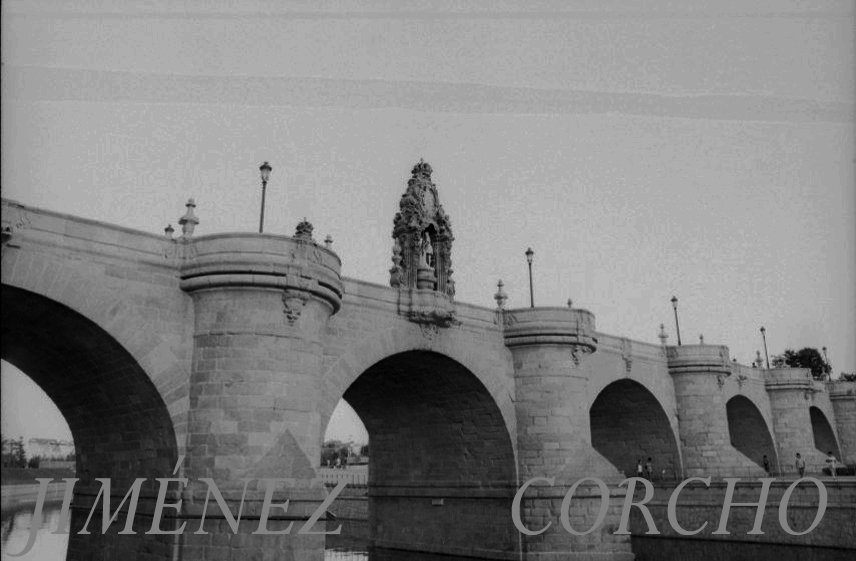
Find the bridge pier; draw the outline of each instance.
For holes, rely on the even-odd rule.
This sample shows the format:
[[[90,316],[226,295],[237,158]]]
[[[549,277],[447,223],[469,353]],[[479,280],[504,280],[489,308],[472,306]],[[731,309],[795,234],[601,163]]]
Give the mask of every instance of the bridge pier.
[[[685,477],[704,477],[708,475],[733,475],[738,474],[764,476],[762,467],[736,450],[732,445],[729,431],[726,402],[723,392],[726,377],[731,374],[728,349],[723,346],[703,345],[668,346],[667,351],[668,368],[673,382],[678,414],[682,456]]]
[[[856,464],[856,382],[837,382],[827,386],[834,413],[839,440],[841,455],[841,461],[850,464]]]
[[[327,495],[324,485],[314,481],[320,450],[321,425],[317,405],[321,395],[318,384],[321,356],[320,334],[328,318],[339,309],[342,290],[338,275],[338,257],[307,240],[248,235],[216,237],[195,239],[193,256],[182,267],[181,288],[193,296],[195,319],[187,450],[183,473],[191,482],[184,495],[182,516],[188,518],[193,531],[185,531],[182,546],[192,558],[246,559],[249,555],[273,549],[292,552],[288,559],[323,559],[324,536],[297,534]],[[201,478],[211,478],[222,493],[232,518],[242,513],[237,533],[233,531],[213,495],[207,500],[210,488]],[[266,528],[261,528],[268,483],[261,479],[283,479],[267,499],[269,504],[288,503],[288,508],[270,507]],[[206,534],[196,533],[204,513]],[[316,532],[324,531],[324,518],[311,529]],[[280,535],[265,535],[261,532],[284,532]],[[251,479],[244,494],[245,479]]]
[[[516,392],[515,399],[518,447],[518,476],[521,486],[533,478],[542,478],[527,489],[521,499],[520,518],[523,526],[538,534],[530,535],[521,534],[521,549],[527,560],[587,559],[632,560],[629,536],[613,535],[619,524],[625,489],[616,487],[624,478],[617,469],[592,447],[587,389],[591,368],[586,365],[584,355],[595,350],[594,317],[588,311],[563,308],[532,308],[504,312],[506,346],[510,347],[513,357]],[[605,481],[609,489],[609,504],[603,522],[590,533],[581,536],[570,533],[562,524],[563,501],[571,486],[579,480],[589,476]],[[602,505],[601,492],[594,481],[589,480],[579,486],[568,506],[568,522],[576,532],[585,532],[594,526]],[[542,479],[552,479],[552,485]]]
[[[770,398],[774,430],[782,461],[792,465],[797,452],[812,466],[824,466],[826,454],[831,449],[838,458],[840,454],[833,429],[820,410],[813,407],[814,382],[809,372],[803,369],[780,368],[767,371],[766,387]]]

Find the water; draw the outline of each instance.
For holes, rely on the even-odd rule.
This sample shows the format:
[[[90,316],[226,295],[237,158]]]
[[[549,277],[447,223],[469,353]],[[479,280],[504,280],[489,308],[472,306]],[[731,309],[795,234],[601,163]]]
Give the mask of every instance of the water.
[[[69,535],[55,535],[61,511],[61,503],[44,504],[42,521],[33,548],[24,557],[11,557],[8,553],[17,553],[23,550],[28,540],[34,513],[35,505],[24,506],[2,513],[2,541],[0,541],[0,561],[65,561]],[[369,547],[368,541],[364,537],[367,533],[367,521],[340,521],[343,527],[343,535],[328,537],[324,561],[466,561],[463,557],[442,556],[374,549]],[[64,530],[68,531],[68,524]]]
[[[65,560],[69,534],[61,535],[56,535],[51,532],[56,531],[60,516],[61,508],[61,503],[44,504],[42,522],[38,531],[36,540],[32,548],[24,557],[11,557],[9,553],[17,554],[23,550],[27,543],[34,515],[35,505],[23,506],[13,510],[2,512],[2,520],[0,524],[0,561],[22,560],[27,561],[60,561]],[[68,525],[64,530],[68,531]]]

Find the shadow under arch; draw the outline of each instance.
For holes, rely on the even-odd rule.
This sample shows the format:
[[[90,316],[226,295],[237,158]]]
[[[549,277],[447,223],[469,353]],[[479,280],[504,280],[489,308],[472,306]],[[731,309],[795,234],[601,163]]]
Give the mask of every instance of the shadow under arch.
[[[509,433],[499,408],[490,393],[472,372],[453,359],[432,351],[414,350],[391,355],[368,368],[345,391],[343,398],[356,412],[365,425],[369,436],[369,536],[375,546],[410,550],[475,556],[487,553],[518,551],[518,538],[510,514],[517,482],[515,458]]]
[[[729,434],[731,445],[738,451],[757,465],[763,468],[763,456],[767,456],[771,469],[778,470],[778,458],[775,444],[765,419],[756,405],[748,398],[742,395],[734,395],[726,404],[726,410]]]
[[[647,458],[652,457],[655,481],[664,476],[669,479],[681,478],[681,460],[676,438],[668,417],[657,398],[643,385],[628,378],[612,382],[603,388],[590,408],[591,445],[626,476],[636,476],[637,459],[645,465]]]
[[[77,477],[72,512],[68,559],[87,559],[98,558],[108,552],[111,558],[139,550],[142,541],[153,540],[142,533],[150,528],[151,520],[139,513],[146,511],[142,497],[156,497],[158,486],[157,477],[170,477],[178,459],[178,449],[174,428],[166,404],[148,375],[126,349],[95,323],[69,308],[50,299],[22,289],[2,285],[2,358],[29,376],[50,398],[61,412],[69,426],[75,443]],[[88,528],[90,535],[77,535],[101,486],[95,478],[109,478],[111,485],[111,509],[115,509],[135,479],[144,478],[135,526],[136,535],[116,535],[113,531],[124,527],[123,516],[119,517],[107,536],[101,535],[100,514],[95,514]]]
[[[840,462],[842,457],[835,434],[831,425],[822,410],[815,406],[810,406],[809,411],[815,448],[824,454],[826,454],[831,451]]]

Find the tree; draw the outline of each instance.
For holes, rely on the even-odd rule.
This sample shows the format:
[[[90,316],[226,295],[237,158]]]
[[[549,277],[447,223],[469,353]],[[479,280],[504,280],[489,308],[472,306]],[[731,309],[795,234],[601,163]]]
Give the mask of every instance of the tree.
[[[369,453],[369,446],[370,445],[366,444],[361,447],[360,451],[360,455],[366,457],[368,457]]]
[[[796,368],[809,368],[814,379],[818,380],[822,380],[828,377],[831,372],[831,367],[823,358],[820,352],[815,348],[810,348],[806,347],[796,351],[787,348],[781,356],[783,359],[784,365]]]
[[[856,372],[850,373],[841,372],[839,376],[839,380],[842,381],[847,381],[856,382]]]

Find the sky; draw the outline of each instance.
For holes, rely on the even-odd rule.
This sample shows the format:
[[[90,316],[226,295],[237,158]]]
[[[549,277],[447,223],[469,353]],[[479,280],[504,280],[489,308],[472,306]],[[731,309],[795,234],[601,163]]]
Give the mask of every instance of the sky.
[[[346,277],[387,284],[392,221],[414,162],[428,160],[456,238],[452,249],[458,301],[492,307],[498,278],[504,281],[510,307],[529,305],[526,247],[532,248],[535,305],[584,307],[594,313],[599,331],[656,344],[660,322],[676,342],[670,297],[678,296],[682,341],[726,345],[739,361],[748,364],[763,347],[758,327],[765,326],[770,355],[792,348],[827,346],[834,372],[856,371],[856,90],[853,1],[740,1],[412,2],[120,2],[74,1],[2,3],[2,196],[27,204],[156,233],[183,214],[186,198],[196,198],[200,234],[256,230],[260,203],[259,163],[269,161],[274,168],[267,189],[265,231],[290,235],[305,216],[320,240],[331,234]],[[337,439],[362,430],[344,410],[330,423]],[[25,397],[3,381],[3,420],[7,422],[7,392]]]

